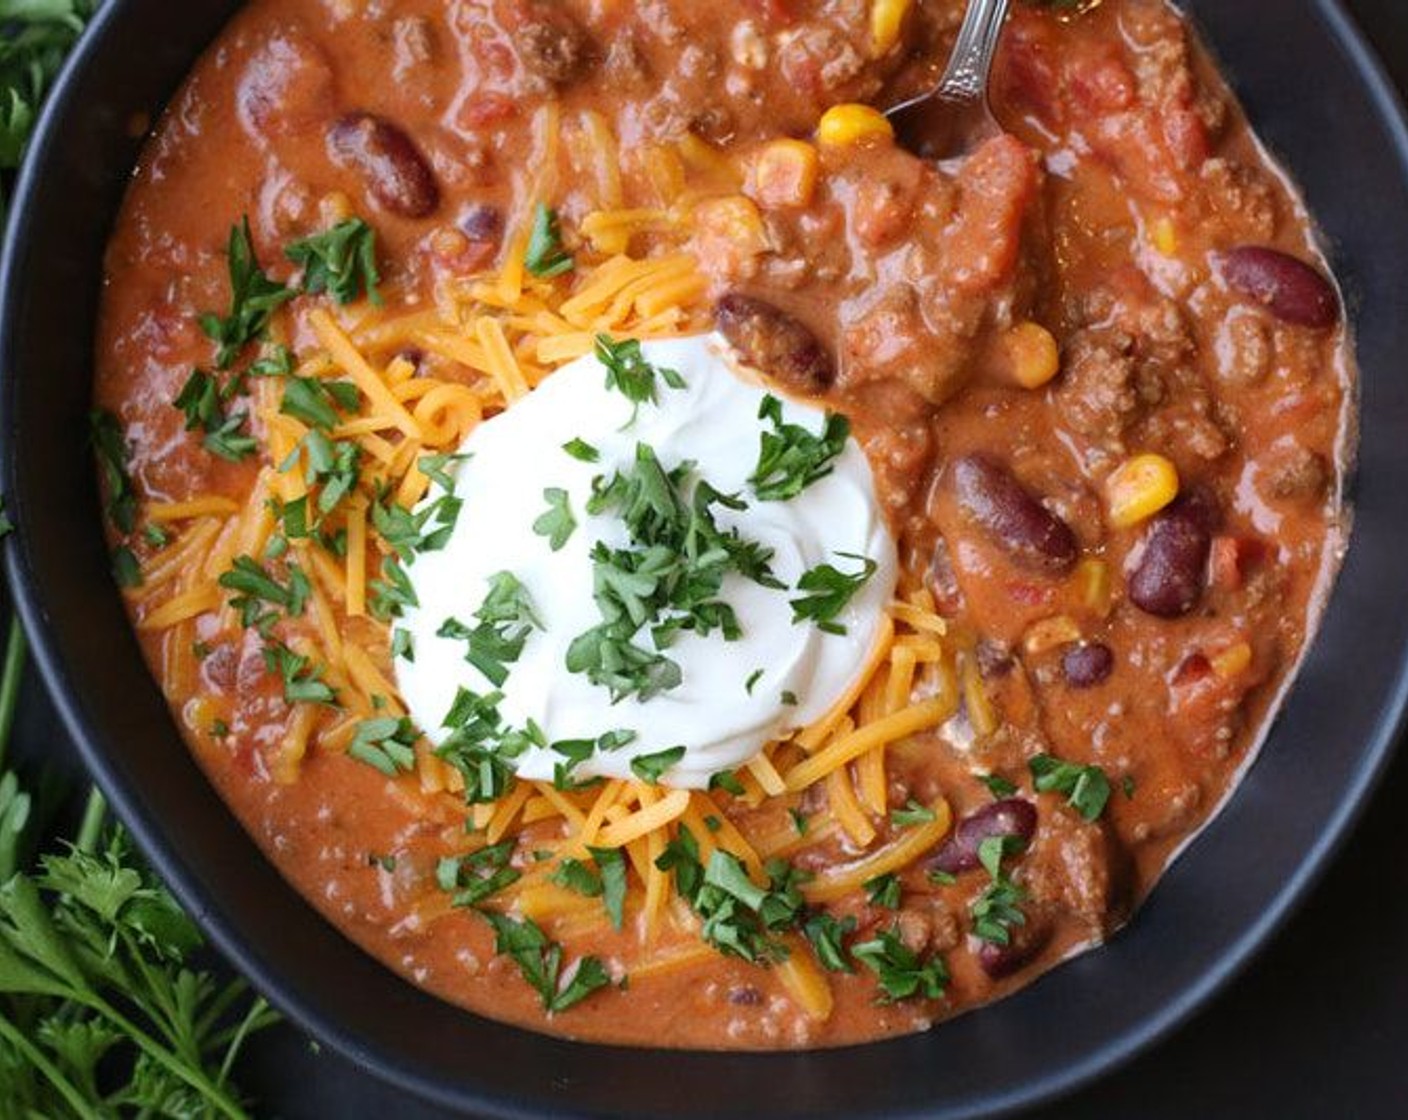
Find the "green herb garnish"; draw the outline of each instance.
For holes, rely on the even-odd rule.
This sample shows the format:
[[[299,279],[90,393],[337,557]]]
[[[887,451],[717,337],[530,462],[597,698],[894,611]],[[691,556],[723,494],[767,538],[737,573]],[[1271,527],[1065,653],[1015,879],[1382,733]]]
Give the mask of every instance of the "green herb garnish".
[[[548,939],[540,927],[530,919],[519,920],[489,911],[480,911],[493,927],[496,935],[495,952],[513,959],[525,980],[538,993],[543,1009],[550,1013],[564,1012],[611,982],[602,961],[593,956],[582,957],[564,984],[562,977],[562,947]]]
[[[303,268],[302,290],[309,294],[329,293],[338,304],[345,305],[355,301],[364,292],[375,306],[383,303],[377,289],[380,278],[376,263],[375,231],[360,218],[348,218],[323,233],[292,243],[285,250],[286,258]]]
[[[1056,792],[1066,795],[1068,804],[1088,821],[1096,821],[1105,810],[1111,791],[1110,781],[1104,771],[1096,765],[1080,765],[1062,761],[1050,755],[1042,754],[1029,759],[1029,767],[1034,780],[1034,788],[1039,792]]]
[[[891,872],[873,878],[861,884],[871,905],[889,909],[898,909],[902,898],[902,885],[897,874]]]
[[[247,215],[241,223],[232,227],[227,248],[227,261],[231,292],[230,309],[225,318],[209,312],[198,317],[202,331],[218,345],[216,365],[219,370],[229,369],[244,348],[266,330],[275,312],[295,295],[294,291],[264,274],[256,259]]]
[[[411,721],[407,718],[382,717],[364,721],[358,725],[347,753],[355,759],[373,767],[390,778],[415,769],[416,757],[413,747],[418,735]]]
[[[854,573],[845,573],[829,564],[821,564],[804,573],[797,586],[798,591],[806,593],[803,597],[791,600],[794,623],[813,621],[826,633],[844,635],[847,629],[835,621],[878,569],[877,561],[844,553],[847,558],[861,561],[862,569]]]
[[[934,811],[911,797],[903,808],[895,809],[890,812],[891,823],[896,827],[910,827],[930,823],[937,819]]]
[[[565,545],[577,528],[577,522],[571,510],[567,491],[559,488],[546,488],[542,494],[548,505],[548,510],[535,520],[532,527],[534,534],[548,538],[550,549],[554,552],[560,551]]]
[[[842,416],[828,412],[822,434],[814,434],[799,425],[784,423],[781,400],[768,394],[762,401],[758,417],[772,423],[774,431],[762,433],[758,463],[748,481],[759,500],[787,501],[795,497],[812,484],[833,472],[835,459],[842,453],[850,434],[850,423]]]
[[[678,746],[650,754],[634,757],[630,763],[631,769],[642,781],[653,785],[658,784],[665,772],[682,760],[687,752],[686,746]]]
[[[618,391],[639,410],[641,404],[658,402],[657,378],[673,389],[683,389],[686,383],[677,371],[655,366],[646,359],[639,341],[632,339],[614,341],[606,334],[598,334],[596,341],[595,355],[607,371],[606,388]]]
[[[532,275],[543,278],[552,278],[572,270],[574,266],[573,256],[563,246],[559,219],[556,212],[540,202],[535,206],[529,240],[526,247],[524,265]]]
[[[852,947],[852,956],[876,974],[884,1002],[897,1002],[913,998],[938,999],[944,995],[949,979],[948,969],[940,956],[935,955],[926,960],[906,946],[896,926]]]

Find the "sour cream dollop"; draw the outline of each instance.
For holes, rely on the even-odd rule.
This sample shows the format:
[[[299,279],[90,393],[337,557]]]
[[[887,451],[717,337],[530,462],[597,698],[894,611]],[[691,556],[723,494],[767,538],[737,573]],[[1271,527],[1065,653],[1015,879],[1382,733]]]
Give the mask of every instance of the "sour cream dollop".
[[[574,779],[633,776],[631,760],[684,746],[684,756],[659,779],[666,786],[704,789],[713,775],[745,765],[769,742],[822,717],[851,687],[873,647],[897,579],[896,549],[879,508],[869,464],[854,440],[848,440],[831,473],[789,500],[759,501],[748,484],[768,422],[758,416],[768,391],[734,363],[722,337],[713,334],[643,343],[643,356],[654,367],[679,372],[685,385],[673,389],[657,378],[657,402],[635,406],[607,384],[606,367],[592,354],[559,369],[529,396],[478,427],[460,448],[465,458],[449,470],[462,508],[444,548],[420,553],[405,567],[418,601],[396,624],[409,633],[413,659],[397,658],[396,678],[413,720],[437,746],[452,734],[443,724],[461,688],[480,694],[503,693],[497,707],[505,724],[518,729],[534,724],[548,742],[593,739],[617,730],[635,733],[625,748],[598,751],[571,771]],[[735,641],[683,631],[665,652],[681,669],[681,684],[646,700],[631,696],[614,703],[607,689],[565,667],[570,642],[602,621],[594,596],[592,549],[599,540],[616,549],[631,546],[619,514],[588,515],[594,480],[631,469],[640,443],[652,447],[666,471],[690,461],[698,478],[747,502],[742,510],[714,507],[717,524],[773,550],[772,572],[786,589],[766,588],[733,572],[725,578],[720,598],[733,607],[743,634]],[[471,625],[496,573],[511,572],[525,590],[538,621],[502,685],[496,685],[466,660],[466,642],[438,635],[449,618]],[[803,573],[825,563],[850,574],[862,565],[847,555],[873,559],[875,571],[835,619],[845,634],[824,631],[814,621],[795,622],[791,603]],[[548,508],[547,489],[563,490],[578,526],[558,552],[532,526]],[[510,762],[521,777],[551,781],[563,754],[535,745]],[[826,414],[809,405],[783,400],[784,420],[820,433]],[[589,463],[563,450],[573,440],[590,445],[600,457]],[[653,649],[648,627],[635,641]]]

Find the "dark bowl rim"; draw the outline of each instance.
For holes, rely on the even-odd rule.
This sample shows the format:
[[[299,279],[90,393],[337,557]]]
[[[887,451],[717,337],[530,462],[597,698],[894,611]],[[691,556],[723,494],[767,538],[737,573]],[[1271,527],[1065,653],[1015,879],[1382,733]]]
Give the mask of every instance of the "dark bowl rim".
[[[44,685],[89,772],[152,865],[225,958],[291,1020],[365,1070],[425,1100],[460,1110],[470,1101],[487,1116],[534,1120],[545,1113],[482,1088],[446,1088],[429,1075],[405,1069],[337,1022],[329,1021],[306,1002],[299,990],[241,941],[219,907],[208,904],[205,886],[159,843],[136,791],[122,781],[102,749],[70,687],[26,552],[13,538],[0,545],[8,585]],[[1137,1025],[1094,1049],[1082,1060],[1040,1077],[1025,1078],[1007,1092],[991,1094],[962,1116],[1005,1116],[1064,1097],[1125,1065],[1187,1023],[1229,985],[1293,915],[1329,867],[1368,804],[1408,726],[1408,650],[1404,648],[1390,694],[1330,817],[1258,919],[1244,929],[1213,967]],[[36,125],[12,194],[0,246],[0,361],[7,360],[24,280],[17,266],[32,235],[31,202],[41,188],[40,169],[61,139],[62,125],[75,110],[71,93],[85,67],[104,49],[111,27],[122,19],[128,0],[104,0],[62,69]],[[1408,182],[1408,108],[1377,53],[1341,0],[1309,0],[1392,136],[1394,156]],[[0,495],[12,487],[15,459],[0,445]],[[12,379],[0,369],[0,398],[9,399]],[[881,1110],[874,1115],[917,1118],[928,1113]],[[767,1054],[739,1054],[738,1058],[768,1058]]]

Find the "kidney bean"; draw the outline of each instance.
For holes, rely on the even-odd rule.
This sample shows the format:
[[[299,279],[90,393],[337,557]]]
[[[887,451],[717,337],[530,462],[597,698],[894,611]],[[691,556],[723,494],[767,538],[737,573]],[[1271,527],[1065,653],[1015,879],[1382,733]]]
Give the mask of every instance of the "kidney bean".
[[[1213,535],[1220,518],[1216,500],[1206,489],[1196,488],[1186,492],[1154,518],[1147,532],[1139,561],[1128,581],[1128,594],[1133,603],[1148,614],[1166,618],[1175,618],[1186,614],[1196,606],[1202,594]]]
[[[1020,798],[1007,798],[986,805],[965,817],[926,863],[926,867],[953,875],[980,867],[979,846],[987,839],[1006,836],[1016,836],[1025,844],[1030,842],[1037,826],[1037,811],[1032,803]]]
[[[486,203],[477,203],[468,207],[462,214],[458,223],[459,228],[469,240],[480,243],[499,243],[502,238],[504,229],[504,217],[502,211],[496,206]]]
[[[744,362],[777,379],[796,391],[814,395],[827,391],[835,378],[835,369],[832,357],[808,327],[792,316],[768,302],[736,292],[729,292],[719,299],[715,307],[716,327],[737,351]]]
[[[970,455],[957,460],[952,467],[954,487],[958,502],[964,513],[983,529],[1016,562],[1029,568],[1055,573],[1068,572],[1078,560],[1079,546],[1074,534],[1067,524],[1048,510],[1004,467],[986,456]]]
[[[1340,312],[1338,297],[1332,285],[1319,270],[1299,259],[1275,249],[1257,246],[1243,246],[1222,254],[1217,262],[1224,280],[1230,288],[1262,305],[1276,317],[1289,323],[1320,329],[1332,327],[1338,320]]]
[[[1105,681],[1114,670],[1114,652],[1104,643],[1081,643],[1068,649],[1063,656],[1062,669],[1066,681],[1071,687],[1080,689],[1091,688]]]
[[[371,114],[358,112],[343,116],[332,124],[327,135],[328,151],[333,162],[360,175],[371,198],[382,208],[394,214],[409,218],[425,218],[439,206],[440,192],[432,171],[412,140],[398,126]]]

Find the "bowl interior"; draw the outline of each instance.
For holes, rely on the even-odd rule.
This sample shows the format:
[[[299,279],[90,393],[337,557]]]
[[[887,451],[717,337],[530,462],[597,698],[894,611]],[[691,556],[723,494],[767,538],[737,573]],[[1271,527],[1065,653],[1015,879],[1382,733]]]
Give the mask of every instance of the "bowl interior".
[[[237,5],[233,0],[109,0],[48,109],[15,201],[0,285],[0,428],[5,494],[20,531],[5,544],[10,578],[51,689],[86,758],[148,855],[224,952],[282,1007],[327,1042],[407,1086],[479,1115],[967,1116],[1001,1110],[1070,1088],[1132,1054],[1197,1007],[1266,938],[1323,864],[1383,766],[1404,709],[1408,616],[1408,524],[1401,497],[1408,480],[1408,382],[1398,369],[1408,343],[1408,136],[1390,88],[1333,0],[1202,0],[1190,4],[1264,138],[1298,178],[1323,229],[1357,323],[1363,413],[1352,547],[1319,637],[1261,758],[1224,812],[1170,872],[1131,927],[1105,948],[1065,966],[1007,1001],[918,1037],[818,1054],[732,1055],[630,1051],[569,1043],[489,1023],[422,994],[364,955],[304,903],[265,861],[192,762],[141,659],[109,576],[85,425],[103,247],[140,145],[131,122],[157,111]]]

